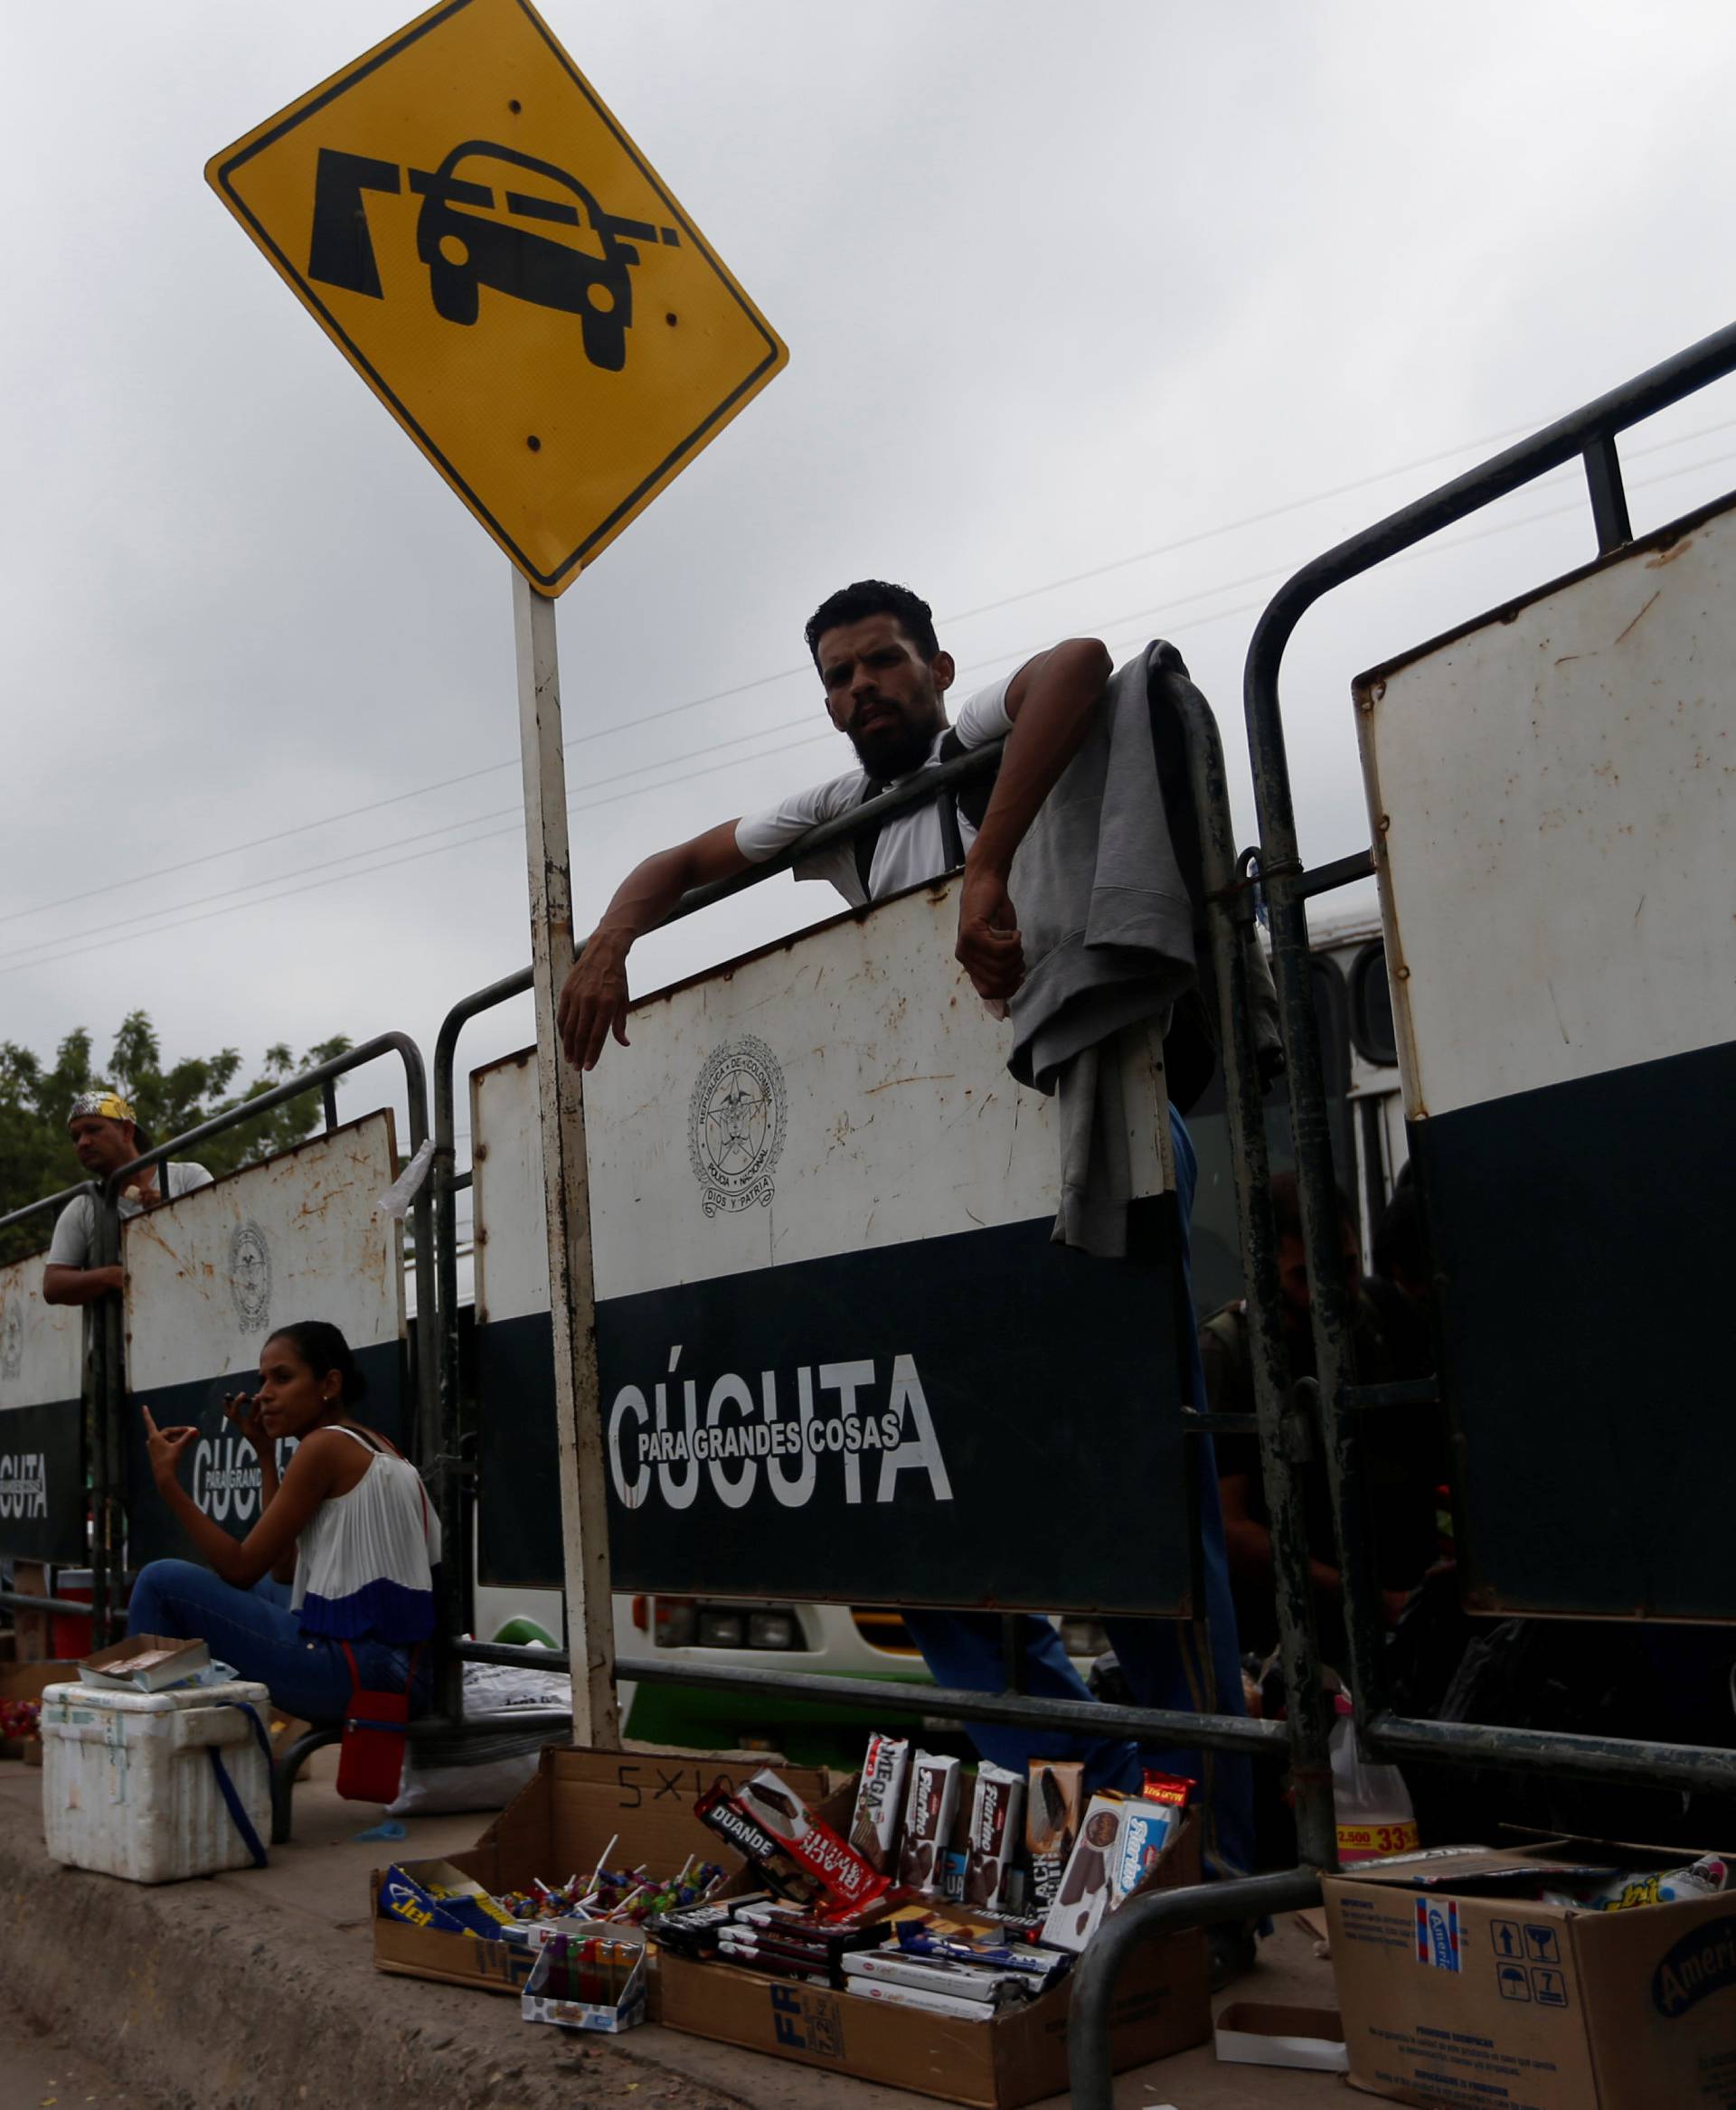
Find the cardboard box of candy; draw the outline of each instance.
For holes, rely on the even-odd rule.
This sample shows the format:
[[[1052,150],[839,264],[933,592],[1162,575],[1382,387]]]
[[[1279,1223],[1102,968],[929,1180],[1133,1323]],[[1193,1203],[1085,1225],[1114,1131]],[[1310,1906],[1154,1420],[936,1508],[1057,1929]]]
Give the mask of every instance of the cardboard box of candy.
[[[374,1871],[372,1881],[374,1962],[380,1970],[522,1995],[538,1955],[542,1928],[553,1926],[586,1896],[590,1886],[573,1890],[570,1879],[642,1870],[646,1890],[627,1908],[663,1895],[684,1866],[711,1862],[733,1874],[742,1863],[693,1813],[722,1774],[743,1777],[764,1761],[762,1754],[702,1757],[690,1752],[609,1752],[568,1746],[544,1749],[538,1775],[467,1851],[444,1862],[407,1861]],[[784,1776],[799,1794],[823,1799],[829,1785],[826,1774],[787,1767]],[[514,1919],[529,1899],[533,1918]],[[656,2018],[656,1973],[652,1973],[651,2013]]]
[[[661,2018],[667,2025],[865,2079],[1002,2110],[1065,2089],[1071,1967],[1102,1918],[1138,1891],[1199,1880],[1198,1823],[1185,1809],[1186,1784],[1148,1776],[1143,1794],[1084,1796],[1079,1767],[1033,1766],[1031,1780],[875,1736],[855,1785],[812,1804],[774,1767],[712,1790],[697,1813],[748,1865],[703,1906],[654,1916],[647,1929],[660,1952]],[[1142,1946],[1123,1973],[1111,2019],[1111,2056],[1118,2069],[1203,2041],[1211,2032],[1203,1936],[1196,1932]]]

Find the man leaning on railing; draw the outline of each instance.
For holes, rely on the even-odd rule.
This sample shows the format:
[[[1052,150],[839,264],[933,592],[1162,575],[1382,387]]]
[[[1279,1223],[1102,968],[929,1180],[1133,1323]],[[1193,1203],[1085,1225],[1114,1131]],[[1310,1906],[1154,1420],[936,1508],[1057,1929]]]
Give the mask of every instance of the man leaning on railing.
[[[125,1277],[121,1266],[90,1266],[97,1229],[96,1206],[90,1195],[77,1195],[58,1218],[44,1263],[43,1298],[51,1305],[86,1305],[123,1288]],[[138,1125],[133,1107],[115,1091],[100,1087],[76,1097],[68,1117],[69,1133],[80,1166],[90,1178],[102,1181],[153,1146]],[[212,1176],[203,1165],[176,1162],[160,1168],[149,1166],[137,1173],[118,1199],[123,1219],[210,1183]]]
[[[1164,830],[1147,702],[1147,655],[1113,679],[1108,650],[1096,639],[1067,639],[967,699],[949,725],[945,701],[956,666],[938,643],[929,606],[909,589],[871,579],[834,593],[805,631],[832,724],[852,742],[859,768],[643,860],[620,885],[565,980],[557,1016],[567,1059],[590,1070],[613,1036],[627,1046],[628,950],[675,909],[684,893],[771,860],[813,829],[973,749],[1005,739],[997,771],[961,781],[797,860],[796,876],[826,879],[856,907],[962,867],[957,956],[992,1008],[1014,1007],[1014,1076],[1021,1049],[1067,1004],[1070,1020],[1158,1018],[1194,979],[1191,913],[1165,831],[1159,849],[1168,882],[1118,890],[1112,945],[1094,955],[1080,941],[1098,841],[1079,841],[1080,809],[1113,845],[1113,871],[1140,871],[1146,837]],[[1244,1707],[1211,1445],[1194,1446],[1207,1617],[1203,1622],[1115,1621],[1110,1635],[1137,1701],[1150,1708],[1242,1714]],[[1001,1620],[992,1614],[908,1608],[905,1622],[939,1685],[995,1692],[1004,1686]],[[1239,1874],[1251,1865],[1251,1802],[1246,1761],[1208,1752],[1146,1754],[1206,1784],[1207,1860],[1215,1874]],[[1022,1770],[1032,1754],[1081,1757],[1089,1787],[1138,1788],[1141,1753],[1121,1738],[1045,1733],[981,1723],[970,1731],[983,1756]],[[1022,928],[1008,890],[1014,859],[1069,763],[1090,756],[1095,797],[1070,797],[1045,835]],[[1026,1619],[1028,1691],[1088,1703],[1090,1696],[1050,1620]],[[1093,1251],[1117,1251],[1113,1210],[1068,1207],[1057,1235]],[[1184,1239],[1196,1169],[1186,1127],[1172,1109],[1177,1192]],[[1196,1407],[1205,1406],[1196,1355],[1191,1384]],[[1042,908],[1045,940],[1033,945],[1033,910]],[[1069,1118],[1065,1085],[1058,1111],[1064,1136]]]

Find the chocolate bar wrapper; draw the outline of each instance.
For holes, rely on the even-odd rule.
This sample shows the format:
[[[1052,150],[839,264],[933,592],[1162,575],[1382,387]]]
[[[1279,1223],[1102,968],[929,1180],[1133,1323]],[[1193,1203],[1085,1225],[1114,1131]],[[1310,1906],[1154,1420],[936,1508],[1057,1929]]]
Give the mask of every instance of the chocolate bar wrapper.
[[[1008,1873],[1020,1836],[1026,1784],[1021,1776],[985,1760],[979,1765],[973,1796],[962,1894],[965,1906],[997,1908],[1005,1903]]]
[[[1651,1905],[1697,1899],[1722,1891],[1729,1887],[1730,1868],[1722,1857],[1706,1856],[1685,1867],[1662,1872],[1642,1872],[1618,1878],[1615,1881],[1592,1891],[1585,1901],[1588,1908],[1600,1912],[1622,1911]]]
[[[1024,1832],[1032,1865],[1032,1903],[1044,1913],[1054,1902],[1078,1834],[1082,1794],[1083,1765],[1078,1762],[1035,1760],[1030,1765]]]
[[[1098,1925],[1113,1905],[1117,1850],[1129,1798],[1106,1790],[1091,1796],[1058,1890],[1043,1923],[1043,1940],[1046,1945],[1078,1952],[1082,1951]]]
[[[1112,1896],[1108,1909],[1113,1910],[1137,1889],[1156,1863],[1181,1820],[1181,1809],[1172,1803],[1140,1800],[1130,1803],[1122,1813],[1121,1827],[1117,1842],[1111,1879]]]
[[[1142,1770],[1141,1799],[1171,1805],[1179,1810],[1186,1808],[1196,1785],[1190,1778],[1167,1774],[1148,1767]]]
[[[828,1977],[834,1974],[836,1960],[823,1952],[768,1937],[761,1940],[741,1930],[724,1933],[720,1938],[718,1955],[740,1962],[763,1962],[769,1966],[794,1968],[816,1973]]]
[[[939,1895],[943,1886],[944,1860],[957,1813],[960,1789],[961,1765],[957,1757],[930,1755],[919,1750],[913,1759],[904,1819],[899,1869],[900,1881],[929,1896]]]
[[[684,1955],[696,1956],[711,1953],[715,1947],[720,1931],[731,1923],[743,1906],[758,1901],[745,1898],[690,1907],[657,1916],[647,1923],[647,1934],[658,1944]]]
[[[890,1877],[895,1870],[910,1756],[909,1741],[876,1732],[870,1737],[863,1762],[850,1835],[850,1844],[873,1869]]]
[[[821,1889],[816,1879],[793,1858],[784,1844],[722,1782],[694,1803],[694,1814],[748,1862],[766,1887],[804,1906],[812,1902]]]
[[[524,1927],[492,1898],[481,1890],[457,1889],[435,1881],[424,1886],[444,1913],[457,1919],[466,1931],[486,1939],[523,1937]]]
[[[875,1950],[849,1955],[841,1962],[845,1981],[859,1978],[909,1986],[993,2004],[1035,1990],[1015,1973],[952,1962],[909,1957],[898,1953]]]
[[[992,2005],[951,1994],[853,1976],[846,1981],[845,1989],[850,1993],[892,2004],[984,2023],[993,2019],[995,2010]]]
[[[875,1870],[828,1826],[814,1817],[793,1790],[772,1769],[764,1769],[744,1785],[737,1799],[750,1816],[774,1834],[788,1853],[842,1907],[854,1909],[869,1904],[888,1888],[888,1877]]]
[[[753,1931],[772,1935],[780,1939],[810,1942],[833,1952],[877,1945],[884,1937],[886,1929],[882,1915],[861,1921],[852,1917],[834,1921],[804,1916],[788,1916],[756,1907],[734,1914],[736,1920]]]
[[[833,1983],[831,1975],[825,1968],[805,1964],[788,1963],[775,1958],[729,1951],[721,1946],[716,1954],[719,1961],[735,1964],[737,1967],[828,1988]]]
[[[843,1944],[829,1942],[823,1936],[786,1930],[776,1926],[761,1926],[738,1923],[722,1931],[725,1938],[738,1944],[749,1945],[769,1943],[811,1956],[822,1962],[829,1961],[843,1953]]]
[[[389,1868],[381,1882],[378,1901],[379,1914],[426,1930],[463,1935],[476,1933],[455,1914],[445,1907],[426,1888],[407,1875],[400,1865]]]
[[[954,1963],[976,1968],[999,1969],[1016,1976],[1032,1991],[1041,1991],[1057,1981],[1071,1965],[1073,1957],[1064,1951],[1023,1944],[983,1945],[976,1939],[957,1941],[905,1925],[899,1929],[896,1953],[925,1961]]]

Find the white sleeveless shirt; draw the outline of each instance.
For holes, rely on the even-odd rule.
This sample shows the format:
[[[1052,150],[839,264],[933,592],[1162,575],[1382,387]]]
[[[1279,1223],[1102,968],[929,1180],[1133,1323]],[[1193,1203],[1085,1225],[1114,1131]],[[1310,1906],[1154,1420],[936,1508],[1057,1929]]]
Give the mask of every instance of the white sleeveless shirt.
[[[362,1478],[348,1493],[324,1501],[301,1532],[291,1602],[304,1632],[339,1640],[373,1639],[398,1645],[424,1641],[435,1631],[435,1606],[431,1568],[440,1557],[440,1525],[426,1498],[420,1474],[408,1461],[376,1448],[354,1429],[342,1430],[373,1453]]]

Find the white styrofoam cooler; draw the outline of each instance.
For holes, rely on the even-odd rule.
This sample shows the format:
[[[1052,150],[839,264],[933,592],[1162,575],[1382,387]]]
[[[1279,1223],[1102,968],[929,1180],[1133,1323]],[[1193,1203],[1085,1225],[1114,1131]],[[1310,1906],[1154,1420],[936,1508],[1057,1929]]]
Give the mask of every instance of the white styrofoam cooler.
[[[51,1857],[60,1862],[147,1883],[177,1880],[251,1864],[251,1854],[230,1813],[206,1751],[214,1747],[260,1841],[269,1839],[270,1770],[248,1717],[235,1702],[246,1702],[269,1724],[269,1696],[264,1685],[241,1681],[156,1693],[99,1690],[77,1684],[50,1685],[42,1694],[40,1729],[43,1750],[43,1802],[46,1844]]]

